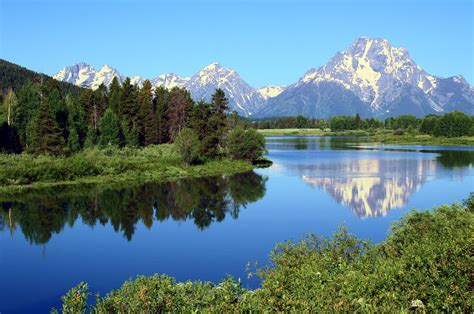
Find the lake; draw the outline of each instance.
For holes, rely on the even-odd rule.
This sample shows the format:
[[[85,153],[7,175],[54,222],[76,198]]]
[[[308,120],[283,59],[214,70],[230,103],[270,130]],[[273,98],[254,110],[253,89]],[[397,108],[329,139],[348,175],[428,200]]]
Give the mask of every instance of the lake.
[[[382,241],[387,236],[391,224],[413,208],[424,209],[465,199],[474,188],[474,147],[461,147],[374,145],[364,144],[365,138],[335,137],[271,137],[267,139],[268,157],[274,162],[271,167],[229,177],[217,177],[187,180],[164,184],[153,184],[117,190],[78,188],[72,191],[58,189],[42,193],[31,193],[15,201],[0,203],[0,313],[33,312],[48,312],[53,306],[60,307],[60,296],[81,281],[88,282],[92,291],[104,294],[135,275],[167,274],[179,280],[207,280],[218,282],[228,274],[241,279],[245,288],[259,287],[258,278],[247,279],[247,263],[265,265],[270,252],[277,242],[301,239],[307,232],[330,237],[342,224],[359,237],[376,242]]]

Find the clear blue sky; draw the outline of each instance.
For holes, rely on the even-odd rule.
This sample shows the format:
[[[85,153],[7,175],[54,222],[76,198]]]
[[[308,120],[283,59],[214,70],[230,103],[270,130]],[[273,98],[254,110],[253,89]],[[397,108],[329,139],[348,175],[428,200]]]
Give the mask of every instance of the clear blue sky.
[[[472,0],[421,1],[405,0],[340,1],[258,0],[209,0],[205,1],[179,0],[158,1],[106,0],[85,1],[69,0],[53,1],[1,0],[0,28],[0,57],[46,74],[53,74],[65,66],[84,60],[97,68],[106,62],[126,75],[139,75],[150,78],[162,73],[172,72],[185,76],[191,75],[214,60],[234,69],[250,84],[257,87],[268,84],[289,84],[294,82],[309,69],[323,65],[337,51],[346,49],[356,37],[365,36],[387,38],[393,45],[405,47],[420,66],[432,74],[443,76],[461,74],[472,84],[474,80],[474,12]]]

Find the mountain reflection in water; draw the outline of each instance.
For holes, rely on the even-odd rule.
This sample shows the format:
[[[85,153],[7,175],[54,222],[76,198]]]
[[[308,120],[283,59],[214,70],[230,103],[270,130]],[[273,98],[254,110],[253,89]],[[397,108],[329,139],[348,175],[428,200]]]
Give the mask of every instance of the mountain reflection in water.
[[[52,190],[50,195],[44,195],[46,191],[41,191],[41,195],[31,194],[26,195],[21,201],[0,203],[0,232],[7,228],[13,236],[18,227],[31,244],[44,244],[48,242],[54,233],[59,233],[66,225],[73,226],[76,220],[80,217],[83,223],[92,227],[97,224],[111,224],[116,232],[120,232],[128,240],[132,239],[137,223],[141,221],[147,228],[151,228],[154,223],[170,219],[177,221],[192,220],[199,229],[204,229],[213,223],[222,221],[227,216],[237,219],[241,208],[262,198],[265,193],[265,186],[267,178],[251,172],[231,176],[191,179],[159,184],[147,184],[137,188],[121,189],[112,189],[100,191],[84,191],[76,190],[71,193],[58,193]]]
[[[474,150],[456,150],[445,147],[441,150],[436,148],[400,146],[360,146],[362,138],[301,138],[279,138],[271,139],[267,142],[267,146],[273,153],[276,158],[274,168],[299,176],[310,186],[326,191],[335,201],[348,207],[360,218],[386,216],[392,208],[402,208],[406,206],[411,196],[427,182],[439,177],[449,176],[454,179],[463,177],[466,169],[474,164]],[[302,162],[294,163],[291,157],[294,152],[301,157]],[[334,151],[327,155],[327,150]]]

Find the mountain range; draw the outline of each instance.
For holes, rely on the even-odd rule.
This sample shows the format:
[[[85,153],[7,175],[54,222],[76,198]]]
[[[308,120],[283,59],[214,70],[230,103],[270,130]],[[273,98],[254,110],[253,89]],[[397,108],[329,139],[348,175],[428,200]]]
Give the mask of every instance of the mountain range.
[[[202,99],[209,101],[216,88],[223,89],[229,100],[230,108],[244,116],[257,118],[302,115],[307,117],[326,118],[337,115],[352,115],[359,113],[365,117],[372,116],[382,118],[404,114],[411,114],[421,116],[459,110],[469,114],[474,114],[474,88],[460,75],[444,78],[429,74],[416,64],[405,48],[394,47],[385,39],[362,37],[354,41],[346,51],[338,52],[323,66],[309,70],[295,83],[285,87],[271,85],[259,88],[252,87],[241,78],[236,71],[222,66],[216,62],[205,67],[190,77],[182,77],[172,73],[160,75],[150,80],[153,86],[163,86],[167,88],[185,87],[196,101]],[[115,76],[122,82],[125,77],[118,71],[106,64],[97,70],[84,62],[64,68],[54,76],[55,79],[94,89],[102,84],[109,85]],[[134,76],[130,80],[135,84],[141,85],[145,78]]]

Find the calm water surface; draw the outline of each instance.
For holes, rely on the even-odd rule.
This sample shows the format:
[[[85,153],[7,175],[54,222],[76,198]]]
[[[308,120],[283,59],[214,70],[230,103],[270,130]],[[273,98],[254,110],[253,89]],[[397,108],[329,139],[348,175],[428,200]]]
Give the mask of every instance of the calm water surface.
[[[266,263],[269,252],[277,242],[289,239],[298,240],[306,233],[314,232],[320,235],[330,236],[340,225],[346,225],[357,236],[377,242],[385,238],[392,222],[413,208],[429,209],[437,205],[463,200],[474,188],[474,147],[371,146],[362,144],[365,139],[304,137],[285,138],[273,137],[267,139],[268,156],[274,163],[272,167],[234,176],[188,180],[165,184],[149,184],[139,188],[115,190],[92,190],[88,188],[26,195],[19,200],[0,203],[0,313],[33,312],[48,312],[50,308],[60,306],[59,297],[82,280],[88,282],[93,292],[105,293],[121,285],[123,281],[140,274],[164,273],[181,280],[209,280],[217,282],[229,274],[241,279],[246,287],[255,288],[259,281],[246,279],[246,263],[258,260],[261,265]]]

